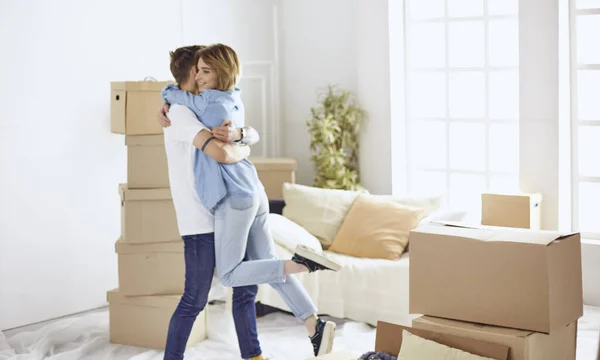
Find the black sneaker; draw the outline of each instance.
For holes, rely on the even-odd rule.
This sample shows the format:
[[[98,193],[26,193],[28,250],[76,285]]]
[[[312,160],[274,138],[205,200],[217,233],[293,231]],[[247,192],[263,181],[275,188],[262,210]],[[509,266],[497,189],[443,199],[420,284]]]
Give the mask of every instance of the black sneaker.
[[[309,247],[302,245],[298,245],[294,254],[291,260],[295,262],[303,265],[307,267],[310,272],[321,270],[326,270],[339,271],[342,266],[325,255],[317,252]]]
[[[335,335],[336,323],[329,321],[326,322],[318,318],[317,321],[315,334],[311,337],[309,337],[312,344],[313,345],[314,355],[317,356],[328,354],[331,352]]]

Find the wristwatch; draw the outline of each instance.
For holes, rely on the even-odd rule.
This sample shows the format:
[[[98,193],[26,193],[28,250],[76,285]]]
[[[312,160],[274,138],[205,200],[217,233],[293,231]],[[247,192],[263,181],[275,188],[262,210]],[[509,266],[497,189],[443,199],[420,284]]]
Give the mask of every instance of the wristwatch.
[[[241,137],[236,141],[241,141],[245,138],[246,134],[246,129],[245,127],[241,127],[240,130]]]

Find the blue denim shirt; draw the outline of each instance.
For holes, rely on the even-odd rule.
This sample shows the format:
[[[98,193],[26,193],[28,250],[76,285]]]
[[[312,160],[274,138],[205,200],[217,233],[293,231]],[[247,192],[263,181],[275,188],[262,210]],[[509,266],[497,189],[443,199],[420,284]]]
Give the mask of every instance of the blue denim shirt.
[[[213,159],[200,150],[196,149],[194,169],[196,190],[202,203],[207,209],[212,210],[228,195],[241,196],[251,196],[260,188],[260,182],[255,167],[249,160],[245,159],[233,164],[222,164]],[[180,104],[186,106],[195,113],[198,118],[206,127],[210,128],[221,125],[224,120],[231,120],[234,127],[241,127],[245,125],[245,112],[243,103],[241,99],[241,90],[237,88],[231,91],[205,90],[198,95],[194,95],[188,92],[180,90],[177,85],[167,85],[162,92],[163,100],[170,104]]]

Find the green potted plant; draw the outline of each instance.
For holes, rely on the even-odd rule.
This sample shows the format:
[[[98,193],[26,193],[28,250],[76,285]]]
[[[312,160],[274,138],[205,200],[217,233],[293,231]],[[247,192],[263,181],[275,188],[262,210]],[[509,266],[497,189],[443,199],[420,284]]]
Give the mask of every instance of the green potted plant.
[[[354,190],[363,190],[361,185],[358,166],[359,134],[360,126],[365,117],[365,112],[358,106],[352,92],[329,85],[326,90],[319,94],[317,107],[311,107],[311,117],[307,122],[311,138],[310,148],[312,153],[311,160],[316,164],[316,173],[314,181],[314,187],[335,189]]]

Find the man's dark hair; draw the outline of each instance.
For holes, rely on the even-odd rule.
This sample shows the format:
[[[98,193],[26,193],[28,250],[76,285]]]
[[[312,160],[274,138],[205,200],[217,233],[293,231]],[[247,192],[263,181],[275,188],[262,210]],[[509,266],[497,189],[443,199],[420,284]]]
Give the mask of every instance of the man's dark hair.
[[[187,46],[178,48],[174,51],[170,51],[170,69],[173,76],[178,84],[180,85],[188,80],[189,73],[192,66],[196,66],[194,60],[194,56],[197,51],[202,49],[206,47],[201,45],[194,45],[192,46]]]

